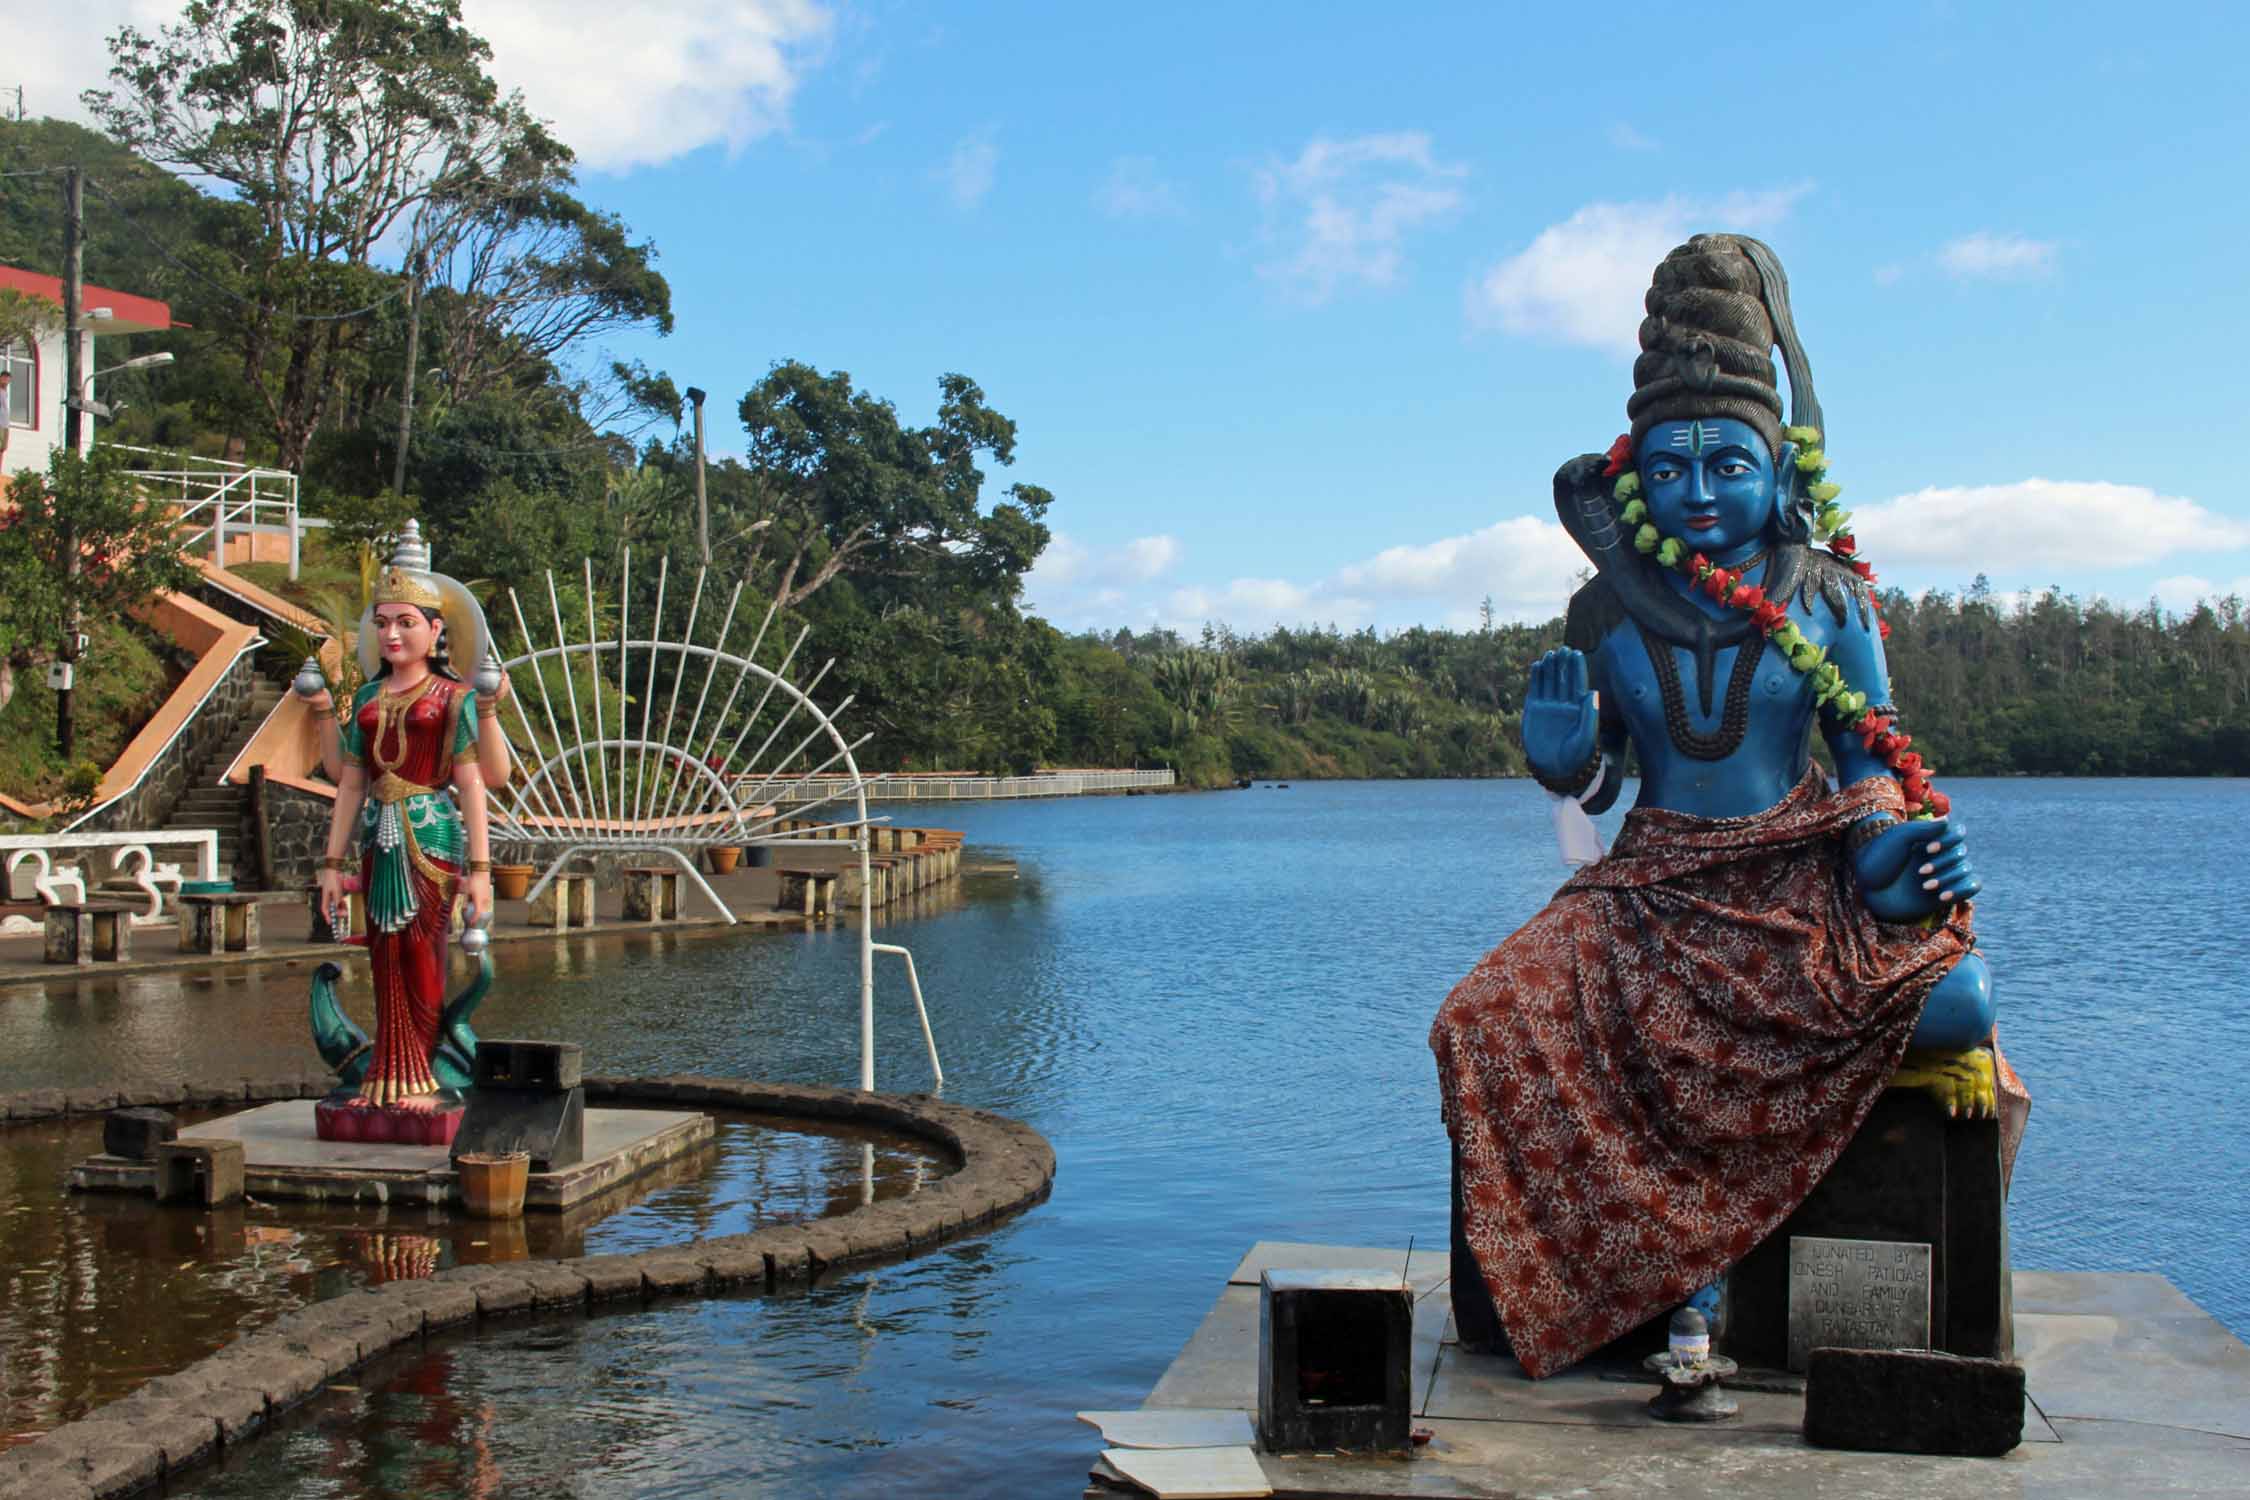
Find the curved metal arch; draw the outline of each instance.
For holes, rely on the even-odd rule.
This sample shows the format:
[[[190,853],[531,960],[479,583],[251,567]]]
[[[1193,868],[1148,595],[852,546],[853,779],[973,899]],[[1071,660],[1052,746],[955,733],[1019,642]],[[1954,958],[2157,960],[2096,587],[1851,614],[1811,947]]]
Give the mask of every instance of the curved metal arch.
[[[843,783],[825,797],[792,808],[792,817],[847,798],[860,878],[860,1088],[874,1088],[872,893],[866,784],[854,752],[872,736],[847,739],[834,722],[854,701],[849,695],[827,711],[811,695],[835,664],[831,659],[801,687],[787,675],[810,631],[801,629],[776,669],[755,660],[779,607],[770,603],[746,650],[726,650],[743,587],[735,583],[713,645],[695,641],[709,570],[698,569],[687,623],[681,640],[627,638],[632,592],[632,555],[623,553],[615,636],[600,633],[591,558],[582,565],[583,639],[569,639],[560,589],[551,570],[546,583],[553,645],[530,649],[502,663],[505,670],[530,665],[553,752],[523,781],[493,797],[493,807],[513,837],[548,843],[559,850],[538,884],[543,891],[564,861],[581,853],[640,848],[679,861],[730,923],[736,919],[681,850],[699,841],[669,830],[708,816],[737,831],[730,841],[777,846],[809,842],[781,832],[779,811],[757,821],[763,797],[778,781],[832,773],[841,764]],[[582,657],[592,666],[595,732],[590,741],[583,732],[575,673],[562,674],[571,732],[566,738],[540,663]],[[737,776],[712,768],[711,756],[746,685],[756,682],[760,690],[718,766],[731,767],[777,692],[785,706]],[[699,658],[706,666],[687,731],[675,742],[673,733],[688,661]],[[661,731],[651,736],[657,659],[668,652],[677,662]],[[631,656],[646,653],[640,734],[628,732]],[[617,735],[609,734],[602,703],[606,651],[616,651]],[[714,684],[726,672],[733,678],[700,751],[694,746]],[[808,715],[813,728],[770,762],[765,757],[800,712]],[[661,802],[652,804],[655,784],[646,772],[649,752],[673,772]],[[527,743],[542,743],[521,693],[509,696]],[[653,619],[661,622],[670,569],[668,558],[660,562]],[[525,645],[536,639],[514,589],[508,595]],[[833,750],[816,766],[796,763],[824,734]],[[913,989],[927,1042],[928,1025],[917,982]],[[590,760],[595,773],[581,787],[578,769]],[[628,752],[639,759],[630,779],[625,772]],[[748,793],[740,788],[753,774],[762,777]],[[617,754],[615,788],[610,777],[612,751]],[[683,782],[697,789],[681,804]]]

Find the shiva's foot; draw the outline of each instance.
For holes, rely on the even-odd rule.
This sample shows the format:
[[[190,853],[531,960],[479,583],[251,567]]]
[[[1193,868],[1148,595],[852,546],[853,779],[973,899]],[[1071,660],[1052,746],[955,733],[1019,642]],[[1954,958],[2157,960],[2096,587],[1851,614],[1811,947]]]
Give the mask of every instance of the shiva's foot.
[[[1975,1047],[1960,1051],[1911,1048],[1887,1087],[1923,1090],[1954,1118],[1989,1119],[1997,1114],[1997,1095],[1993,1056],[1987,1047]]]

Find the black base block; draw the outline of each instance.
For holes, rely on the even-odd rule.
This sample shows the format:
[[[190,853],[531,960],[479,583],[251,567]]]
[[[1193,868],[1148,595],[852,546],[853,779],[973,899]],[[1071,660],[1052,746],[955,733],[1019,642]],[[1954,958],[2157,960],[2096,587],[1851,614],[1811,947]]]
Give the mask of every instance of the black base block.
[[[1790,1218],[1729,1273],[1727,1315],[1722,1332],[1723,1351],[1745,1366],[1783,1368],[1789,1354],[1789,1244],[1793,1235],[1924,1243],[1931,1245],[1931,1338],[1934,1349],[1977,1358],[2006,1359],[2013,1355],[2011,1298],[1998,1122],[1950,1119],[1928,1096],[1906,1089],[1885,1092],[1837,1163]]]
[[[479,1087],[469,1095],[468,1105],[451,1145],[452,1158],[474,1153],[499,1154],[520,1151],[529,1153],[533,1172],[546,1172],[577,1165],[584,1159],[584,1090],[576,1086],[562,1092],[535,1092]]]
[[[1887,1351],[1822,1348],[1812,1351],[1807,1378],[1804,1435],[1815,1446],[1872,1451],[1961,1456],[2000,1456],[2022,1442],[2026,1378],[2020,1364],[1921,1351]]]
[[[131,1160],[148,1160],[154,1158],[158,1144],[174,1140],[178,1135],[178,1121],[170,1111],[151,1107],[131,1107],[111,1111],[104,1118],[103,1149],[106,1154]]]

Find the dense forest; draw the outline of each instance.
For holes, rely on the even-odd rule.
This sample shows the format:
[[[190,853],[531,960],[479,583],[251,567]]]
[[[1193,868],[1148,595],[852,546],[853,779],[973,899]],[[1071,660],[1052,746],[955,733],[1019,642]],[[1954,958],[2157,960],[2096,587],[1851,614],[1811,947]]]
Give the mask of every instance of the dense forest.
[[[312,10],[267,0],[216,0],[151,33],[120,31],[110,78],[83,80],[99,131],[55,120],[0,121],[0,262],[52,274],[61,268],[63,166],[85,173],[87,279],[169,300],[182,326],[132,348],[176,352],[176,365],[107,381],[104,441],[277,465],[300,473],[306,510],[327,522],[296,591],[320,612],[355,619],[362,560],[415,515],[438,544],[440,565],[498,602],[511,586],[542,594],[545,569],[591,557],[605,609],[617,595],[626,551],[690,564],[700,553],[687,395],[669,375],[604,357],[605,338],[670,330],[673,304],[655,246],[579,196],[570,149],[495,87],[455,0],[345,0]],[[1069,497],[993,477],[1014,461],[1018,430],[968,374],[938,371],[908,399],[936,414],[919,426],[810,351],[776,351],[756,386],[710,396],[715,445],[744,453],[708,464],[709,560],[754,615],[771,600],[837,661],[823,693],[852,694],[870,768],[1017,770],[1039,765],[1171,765],[1198,786],[1252,777],[1505,775],[1522,771],[1516,716],[1530,662],[1561,639],[1561,623],[1389,632],[1294,629],[1065,635],[1022,609],[1022,580],[1048,542],[1047,513]],[[2052,594],[2003,606],[1980,583],[1959,595],[1889,596],[1893,679],[1907,722],[1942,774],[2238,774],[2250,767],[2250,620],[2234,598],[2175,615]],[[26,694],[51,644],[10,628],[0,599],[0,646]],[[37,734],[42,713],[17,711],[0,721]]]

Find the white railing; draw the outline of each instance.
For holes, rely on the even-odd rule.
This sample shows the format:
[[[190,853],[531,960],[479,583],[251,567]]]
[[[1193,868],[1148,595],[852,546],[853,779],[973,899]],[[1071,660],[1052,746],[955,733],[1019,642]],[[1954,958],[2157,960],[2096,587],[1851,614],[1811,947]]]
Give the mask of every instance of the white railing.
[[[1098,769],[1049,772],[1010,777],[896,774],[866,777],[866,800],[918,802],[1000,800],[1081,795],[1174,786],[1177,774],[1171,769],[1146,770]],[[787,804],[818,803],[833,798],[836,778],[809,774],[761,792],[766,800]]]
[[[289,578],[299,577],[302,526],[299,513],[298,476],[292,472],[130,445],[106,445],[144,461],[128,471],[140,482],[143,492],[178,506],[177,522],[187,531],[186,545],[193,549],[208,537],[213,564],[224,568],[229,537],[249,537],[253,550],[260,530],[287,534]]]

